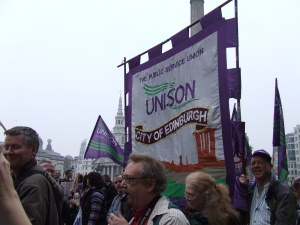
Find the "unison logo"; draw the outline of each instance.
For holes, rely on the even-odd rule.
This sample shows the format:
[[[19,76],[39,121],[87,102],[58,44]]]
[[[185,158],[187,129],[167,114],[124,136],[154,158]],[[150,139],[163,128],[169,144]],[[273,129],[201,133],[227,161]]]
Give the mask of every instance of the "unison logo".
[[[165,110],[166,108],[179,109],[185,106],[191,102],[197,100],[195,97],[195,79],[190,83],[181,84],[175,87],[175,83],[166,83],[158,85],[151,86],[144,83],[144,87],[145,94],[149,97],[146,101],[146,111],[148,115],[161,111]]]

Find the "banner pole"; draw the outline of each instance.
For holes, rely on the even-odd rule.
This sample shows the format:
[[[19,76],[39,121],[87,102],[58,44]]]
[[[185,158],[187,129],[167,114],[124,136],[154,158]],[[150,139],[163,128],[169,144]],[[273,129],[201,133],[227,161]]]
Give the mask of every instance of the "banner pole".
[[[237,40],[237,46],[235,50],[236,54],[236,68],[239,68],[239,43],[238,26],[238,0],[234,0],[235,16],[236,20],[236,24],[237,38],[236,36]],[[242,120],[241,115],[241,106],[240,99],[237,99],[237,110],[238,116],[237,120],[240,122]]]
[[[124,125],[125,141],[123,152],[124,156],[123,169],[124,171],[126,164],[125,159],[126,161],[125,154],[126,156],[125,151],[125,144],[126,144],[128,139],[127,137],[128,133],[127,135],[126,122]],[[125,109],[126,109],[127,103],[126,94],[125,92],[126,88],[126,82],[124,82],[124,109]],[[127,72],[126,67],[127,63],[126,61],[126,57],[124,57],[123,67],[124,76],[123,76],[125,80],[125,77]],[[125,118],[126,118],[126,111],[127,110],[124,110]]]
[[[238,0],[234,0],[235,15],[236,21],[237,43],[236,50],[235,48],[236,56],[236,68],[239,68],[239,39],[238,22]],[[237,121],[240,122],[242,121],[241,114],[241,104],[240,99],[241,98],[237,99]],[[245,150],[242,153],[242,173],[246,175],[246,162],[245,155],[246,157]]]

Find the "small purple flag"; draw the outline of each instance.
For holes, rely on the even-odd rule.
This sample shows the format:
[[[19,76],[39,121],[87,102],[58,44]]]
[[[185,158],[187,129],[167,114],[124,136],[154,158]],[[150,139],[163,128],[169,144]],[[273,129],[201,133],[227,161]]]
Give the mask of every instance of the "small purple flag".
[[[238,119],[236,107],[234,104],[231,121],[232,131],[232,144],[234,152],[234,155],[241,156],[243,156],[245,151],[245,122],[239,121],[238,121],[237,117]]]
[[[94,159],[102,157],[106,157],[111,159],[116,163],[122,166],[123,166],[124,158],[124,154],[122,149],[111,133],[101,116],[99,116],[91,137],[89,143],[85,152],[84,158],[90,158]]]
[[[229,98],[241,99],[241,72],[240,68],[234,68],[232,69],[228,69],[227,72],[227,80],[228,84]]]
[[[285,133],[284,120],[282,107],[281,100],[277,83],[277,79],[276,77],[275,84],[275,95],[274,110],[274,114],[273,135],[273,147],[277,147],[278,157],[278,177],[279,181],[284,182],[288,175],[289,174],[287,161],[286,146]]]

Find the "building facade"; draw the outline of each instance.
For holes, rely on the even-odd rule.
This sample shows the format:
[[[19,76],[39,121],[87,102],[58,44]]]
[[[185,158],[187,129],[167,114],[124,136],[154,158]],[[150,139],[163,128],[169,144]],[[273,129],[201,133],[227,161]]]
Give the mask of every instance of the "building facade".
[[[296,160],[295,144],[294,137],[294,133],[289,133],[287,134],[286,135],[286,147],[287,153],[288,167],[289,173],[288,178],[292,180],[293,179],[298,176],[298,174]]]
[[[39,162],[43,161],[44,160],[51,161],[55,168],[55,170],[59,170],[61,174],[63,174],[66,168],[65,165],[65,157],[56,152],[52,149],[52,140],[50,139],[47,140],[47,145],[45,149],[43,147],[43,142],[41,138],[39,138],[39,142],[40,144],[39,149],[36,156],[36,160]]]
[[[295,179],[296,179],[300,178],[300,125],[296,125],[296,127],[294,127],[294,131],[285,135],[286,141],[286,148],[288,167],[289,174],[288,177],[289,181],[291,182]],[[278,160],[277,147],[273,148],[274,168],[276,174],[277,174],[278,162],[277,164]]]

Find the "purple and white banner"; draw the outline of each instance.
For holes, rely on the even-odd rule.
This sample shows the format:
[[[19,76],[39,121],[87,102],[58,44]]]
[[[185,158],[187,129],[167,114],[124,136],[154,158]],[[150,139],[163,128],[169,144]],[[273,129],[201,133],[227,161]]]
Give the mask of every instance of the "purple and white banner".
[[[226,48],[234,42],[228,37],[233,36],[234,30],[230,28],[234,21],[222,19],[220,7],[211,13],[212,18],[205,17],[201,19],[203,31],[189,38],[188,27],[170,38],[173,48],[161,54],[162,44],[158,45],[148,51],[149,61],[140,64],[140,55],[128,61],[130,71],[125,76],[125,93],[127,97],[127,105],[125,109],[125,125],[128,131],[128,141],[125,145],[125,162],[131,152],[146,152],[161,160],[170,172],[181,173],[184,177],[187,173],[197,170],[203,170],[229,183],[232,188],[234,177],[234,167],[231,137],[231,128],[229,110],[229,98],[240,95],[239,82],[235,82],[234,86],[228,82],[228,74],[232,75],[233,70],[229,71],[226,64]],[[239,68],[237,72],[235,77],[239,78]]]

